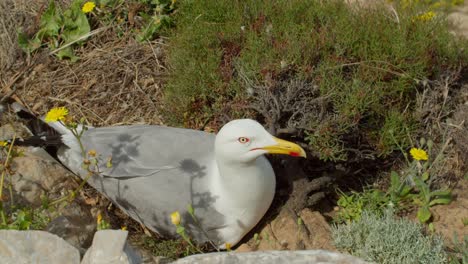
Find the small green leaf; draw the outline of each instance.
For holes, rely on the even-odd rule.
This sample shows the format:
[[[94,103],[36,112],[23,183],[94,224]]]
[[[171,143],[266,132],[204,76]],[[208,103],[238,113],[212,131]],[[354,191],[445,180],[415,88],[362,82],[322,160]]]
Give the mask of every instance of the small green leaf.
[[[429,223],[428,228],[431,233],[434,233],[435,229],[434,225],[432,224],[434,223]]]
[[[423,182],[424,181],[427,181],[429,178],[429,173],[428,172],[424,172],[421,177],[422,177]]]
[[[435,197],[438,196],[450,196],[451,198],[451,191],[449,190],[439,190],[431,192],[431,196]]]
[[[193,206],[190,204],[187,206],[188,213],[189,213],[193,218],[195,214]]]
[[[90,26],[87,18],[85,14],[80,10],[78,11],[73,9],[69,9],[64,12],[64,23],[65,25],[61,36],[64,40],[64,44],[66,44],[77,40],[82,37],[86,35],[90,32]]]
[[[41,40],[36,37],[32,38],[34,39],[29,39],[27,35],[22,32],[18,32],[18,38],[17,36],[18,44],[22,50],[28,53],[30,53],[34,51],[40,47],[41,45]]]
[[[67,48],[62,49],[56,53],[56,56],[60,59],[68,58],[71,62],[75,62],[80,58],[75,55],[74,54],[73,49],[70,47],[72,46],[65,47]]]
[[[426,222],[431,218],[432,214],[430,211],[428,207],[424,206],[419,209],[417,213],[417,217],[421,223],[425,223]]]
[[[433,145],[433,141],[432,140],[428,140],[427,144],[429,152],[431,151]]]
[[[425,146],[424,145],[426,144],[426,142],[425,138],[420,138],[420,146],[421,148]]]
[[[112,168],[113,164],[112,166],[112,156],[109,156],[106,163],[106,167],[108,168]]]
[[[178,225],[176,229],[176,232],[181,235],[185,233],[185,228],[183,226],[179,225]]]
[[[431,206],[439,204],[444,204],[442,205],[451,204],[449,203],[453,200],[452,199],[451,197],[445,198],[439,198],[432,200],[429,204],[429,206]]]
[[[302,226],[303,225],[303,221],[302,218],[298,217],[297,220],[297,224],[298,226]]]
[[[61,25],[63,23],[62,18],[57,10],[57,8],[54,0],[50,0],[49,3],[47,10],[42,14],[40,21],[40,29],[37,34],[37,36],[41,39],[47,38],[50,37],[56,37],[58,36]]]
[[[391,173],[391,187],[396,189],[399,188],[400,184],[400,178],[397,172],[393,171]]]

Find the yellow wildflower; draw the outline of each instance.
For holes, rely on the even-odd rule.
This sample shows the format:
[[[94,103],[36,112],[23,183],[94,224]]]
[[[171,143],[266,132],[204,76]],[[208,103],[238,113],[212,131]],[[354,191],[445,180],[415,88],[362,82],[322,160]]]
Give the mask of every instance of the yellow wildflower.
[[[437,14],[433,11],[429,11],[427,12],[422,14],[415,17],[415,20],[424,21],[429,21],[433,19],[436,15]]]
[[[83,5],[82,10],[83,13],[88,13],[93,11],[96,5],[94,2],[87,2]]]
[[[88,151],[88,155],[92,157],[95,157],[97,153],[96,154],[96,150],[92,149]]]
[[[428,160],[428,156],[427,152],[422,149],[416,148],[412,148],[410,151],[411,156],[416,160]]]
[[[127,227],[126,226],[123,226],[122,225],[121,230],[126,231],[127,229]]]
[[[227,251],[231,251],[231,249],[232,245],[229,243],[225,243],[225,247]]]
[[[173,212],[170,216],[171,217],[171,221],[175,226],[176,224],[176,226],[180,224],[181,219],[180,215],[178,211]]]
[[[61,121],[65,120],[65,118],[68,114],[68,109],[64,107],[59,107],[57,108],[53,108],[47,113],[45,118],[45,122],[49,123],[50,122],[56,122],[60,120]]]
[[[102,214],[100,213],[98,213],[97,218],[97,224],[100,225],[102,221]]]
[[[8,145],[8,142],[4,141],[0,141],[0,147],[4,147]]]

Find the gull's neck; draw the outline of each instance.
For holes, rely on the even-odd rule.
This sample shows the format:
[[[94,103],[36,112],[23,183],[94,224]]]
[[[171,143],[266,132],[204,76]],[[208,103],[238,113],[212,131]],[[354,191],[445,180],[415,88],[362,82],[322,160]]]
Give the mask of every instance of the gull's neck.
[[[248,163],[242,163],[223,160],[222,158],[216,158],[218,172],[213,180],[213,189],[219,197],[219,201],[217,205],[234,213],[241,214],[247,210],[257,209],[263,215],[270,205],[274,195],[275,185],[275,176],[272,168],[269,162],[263,155]]]

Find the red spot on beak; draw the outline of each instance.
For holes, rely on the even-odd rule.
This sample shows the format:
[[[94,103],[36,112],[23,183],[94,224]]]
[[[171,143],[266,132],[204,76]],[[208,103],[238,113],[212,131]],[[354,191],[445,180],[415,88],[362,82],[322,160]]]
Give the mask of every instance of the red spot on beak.
[[[295,157],[301,156],[300,155],[300,153],[296,152],[289,152],[289,155]]]

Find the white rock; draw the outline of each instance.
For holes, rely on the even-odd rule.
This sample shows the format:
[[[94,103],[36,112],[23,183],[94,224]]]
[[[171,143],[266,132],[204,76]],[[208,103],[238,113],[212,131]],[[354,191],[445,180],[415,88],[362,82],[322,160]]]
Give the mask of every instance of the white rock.
[[[80,264],[80,256],[78,250],[57,236],[43,231],[28,231],[6,230],[0,230],[0,262],[3,264],[23,264],[36,263],[61,264],[65,263],[70,264]]]
[[[140,257],[127,245],[126,240],[128,235],[128,231],[118,230],[102,230],[95,233],[92,245],[88,250],[84,256],[81,264],[134,264],[141,263]]]
[[[365,264],[367,262],[351,256],[329,251],[319,250],[305,250],[301,251],[262,251],[242,253],[229,252],[227,253],[215,253],[195,255],[183,258],[171,263],[172,264],[191,264],[195,263],[206,264],[223,264],[227,263],[232,264],[281,264],[285,263],[292,264]]]

